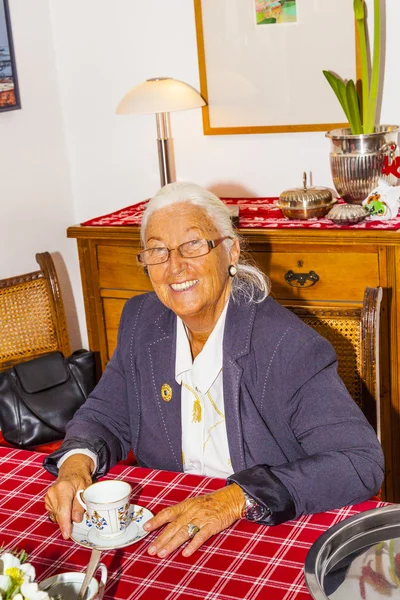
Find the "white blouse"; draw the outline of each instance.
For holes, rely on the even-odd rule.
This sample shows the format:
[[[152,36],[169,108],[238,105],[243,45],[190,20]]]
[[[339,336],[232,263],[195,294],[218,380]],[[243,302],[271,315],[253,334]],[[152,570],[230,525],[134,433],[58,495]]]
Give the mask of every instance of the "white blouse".
[[[228,302],[202,350],[192,362],[190,346],[185,326],[181,319],[177,317],[177,330],[175,376],[177,383],[181,385],[182,456],[184,472],[206,475],[207,476],[225,478],[233,473],[231,463],[226,429],[223,390],[222,351],[223,337]]]

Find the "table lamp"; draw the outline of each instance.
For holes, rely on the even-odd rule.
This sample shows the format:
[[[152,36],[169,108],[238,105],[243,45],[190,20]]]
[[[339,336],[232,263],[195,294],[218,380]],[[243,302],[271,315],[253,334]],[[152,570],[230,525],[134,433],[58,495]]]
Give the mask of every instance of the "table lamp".
[[[176,180],[174,157],[169,114],[172,111],[186,110],[204,106],[206,103],[198,92],[188,84],[172,78],[167,77],[149,79],[129,91],[120,102],[116,110],[117,114],[129,114],[133,113],[144,114],[155,113],[157,125],[157,138],[161,186]]]

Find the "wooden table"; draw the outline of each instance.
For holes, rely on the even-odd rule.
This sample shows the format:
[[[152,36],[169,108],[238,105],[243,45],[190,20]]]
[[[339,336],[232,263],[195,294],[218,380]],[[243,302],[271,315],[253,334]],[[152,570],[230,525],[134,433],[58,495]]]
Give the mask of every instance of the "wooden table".
[[[315,540],[330,526],[350,516],[384,504],[373,502],[365,502],[359,505],[305,517],[274,527],[268,527],[240,520],[232,527],[211,538],[202,548],[189,558],[183,557],[179,549],[166,559],[149,556],[146,549],[157,534],[153,533],[138,543],[122,549],[102,552],[102,560],[110,571],[104,600],[241,600],[245,598],[253,600],[311,600],[304,581],[303,568],[307,552]],[[0,543],[7,547],[17,547],[27,551],[40,581],[57,573],[84,570],[89,560],[90,550],[62,537],[58,527],[48,520],[43,501],[45,490],[55,479],[42,468],[43,454],[0,447]],[[117,465],[107,477],[122,479],[132,484],[134,501],[155,513],[187,498],[213,491],[225,485],[224,480],[173,472],[161,471]]]

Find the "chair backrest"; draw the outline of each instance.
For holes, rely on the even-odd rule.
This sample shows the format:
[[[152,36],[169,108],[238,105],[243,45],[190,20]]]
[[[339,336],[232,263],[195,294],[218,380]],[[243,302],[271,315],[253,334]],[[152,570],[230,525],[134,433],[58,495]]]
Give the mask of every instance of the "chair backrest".
[[[364,294],[363,307],[339,306],[322,307],[281,302],[281,304],[296,314],[306,323],[331,342],[336,352],[338,360],[338,371],[350,394],[363,411],[375,429],[380,439],[379,338],[380,307],[382,296],[382,288],[371,288],[367,287]]]
[[[49,253],[45,252],[36,254],[36,259],[40,267],[38,271],[6,279],[0,281],[0,372],[16,363],[31,359],[53,351],[59,350],[67,357],[70,353],[70,345],[64,308],[58,280],[53,261]]]

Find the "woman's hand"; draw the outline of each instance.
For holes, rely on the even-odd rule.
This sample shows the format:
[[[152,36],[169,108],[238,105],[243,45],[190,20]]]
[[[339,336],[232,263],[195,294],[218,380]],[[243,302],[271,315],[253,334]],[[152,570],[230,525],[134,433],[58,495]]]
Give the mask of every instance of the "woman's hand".
[[[161,510],[156,516],[151,519],[143,526],[146,531],[152,531],[167,523],[169,523],[159,537],[155,539],[148,550],[149,555],[157,555],[163,559],[176,549],[190,539],[188,528],[189,524],[197,526],[199,530],[184,549],[182,554],[187,557],[194,553],[199,547],[213,535],[227,528],[241,517],[244,505],[244,495],[242,489],[234,483],[213,493],[186,500],[172,507]]]
[[[60,466],[58,477],[54,484],[49,488],[45,497],[45,506],[51,519],[56,521],[59,525],[64,539],[68,539],[71,535],[72,531],[72,521],[77,522],[81,522],[84,510],[76,498],[76,492],[80,489],[86,489],[92,482],[91,474],[94,468],[93,460],[85,454],[74,454],[65,460],[65,462]]]

